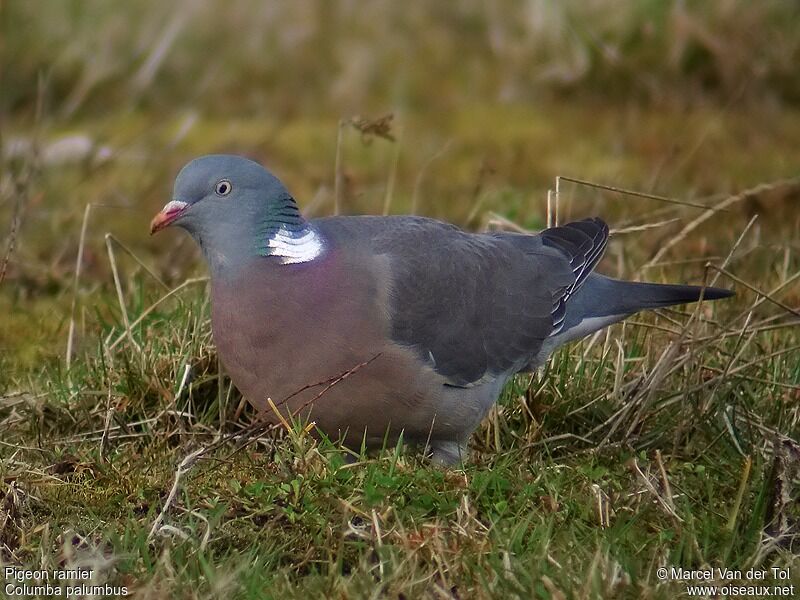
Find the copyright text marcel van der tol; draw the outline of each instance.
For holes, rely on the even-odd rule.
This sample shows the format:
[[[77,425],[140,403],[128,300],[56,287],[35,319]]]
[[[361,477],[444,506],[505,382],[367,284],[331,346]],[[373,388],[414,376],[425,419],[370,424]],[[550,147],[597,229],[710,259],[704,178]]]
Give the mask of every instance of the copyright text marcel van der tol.
[[[85,597],[119,597],[126,596],[130,593],[127,586],[117,586],[109,584],[100,584],[94,581],[94,572],[90,569],[36,570],[27,569],[11,566],[5,566],[2,570],[4,577],[0,597],[11,598],[40,597],[62,597],[66,598]]]
[[[764,569],[752,568],[745,570],[718,568],[696,569],[687,569],[679,567],[667,566],[656,569],[656,577],[662,581],[680,581],[686,584],[686,596],[713,597],[751,597],[764,598],[777,597],[796,598],[796,587],[791,581],[790,568],[771,567]]]

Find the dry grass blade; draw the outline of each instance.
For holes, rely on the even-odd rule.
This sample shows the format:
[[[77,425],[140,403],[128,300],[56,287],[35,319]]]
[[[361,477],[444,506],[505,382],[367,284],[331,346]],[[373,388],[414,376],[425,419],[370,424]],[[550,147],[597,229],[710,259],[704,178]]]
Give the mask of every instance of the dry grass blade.
[[[669,225],[676,222],[680,221],[679,217],[652,223],[648,223],[636,226],[633,226],[616,229],[613,228],[609,230],[610,235],[618,235],[637,232],[648,231]]]
[[[742,475],[735,499],[726,528],[728,532],[733,532],[735,529],[739,514],[743,497],[745,493],[752,465],[752,459],[750,456],[746,456],[742,471]]]
[[[7,238],[6,250],[0,262],[0,286],[5,279],[8,265],[15,250],[22,221],[22,214],[30,192],[30,178],[33,174],[29,173],[21,179],[14,178],[14,195],[15,197],[14,206],[11,218],[10,229]]]
[[[203,447],[192,452],[184,458],[179,465],[175,473],[173,484],[161,510],[153,523],[147,539],[151,541],[160,528],[163,521],[179,490],[181,479],[192,467],[196,462],[208,449]]]
[[[77,305],[77,301],[79,282],[82,265],[86,234],[92,205],[88,202],[85,207],[82,223],[75,269],[75,274],[73,282],[73,294],[71,306],[67,345],[65,358],[66,366],[66,370],[70,369],[73,350],[73,346],[75,326],[75,313]]]
[[[734,243],[731,249],[724,260],[720,268],[723,269],[727,268],[733,256],[758,218],[758,214],[754,214],[751,218]],[[711,279],[708,284],[709,288],[715,286],[721,273],[718,270]],[[711,264],[709,260],[709,264]]]
[[[666,500],[674,512],[675,508],[674,499],[671,487],[662,458],[661,451],[657,449],[655,452],[656,463],[658,467]]]
[[[800,319],[787,321],[778,323],[764,324],[764,321],[771,321],[776,319],[770,318],[753,325],[752,330],[758,333],[780,330],[781,329],[790,329],[794,327],[800,326]],[[719,340],[739,335],[739,331],[725,331],[716,334],[698,338],[694,340],[699,343],[705,343],[710,341]],[[752,311],[752,307],[742,315],[745,316]],[[739,321],[740,318],[731,319],[731,323]],[[777,315],[778,318],[783,318],[785,315]],[[764,301],[764,298],[759,299]]]
[[[696,228],[719,212],[723,212],[731,206],[747,199],[781,187],[795,186],[800,182],[800,178],[796,178],[762,184],[728,197],[712,207],[698,205],[697,207],[706,209],[703,213],[684,227],[678,234],[667,241],[649,261],[639,268],[639,272],[658,262],[669,250],[688,236]]]
[[[158,72],[174,43],[187,24],[192,2],[180,2],[173,15],[152,45],[148,56],[133,78],[133,87],[137,94],[140,94],[150,86]]]
[[[46,87],[45,78],[40,75],[37,82],[37,87],[32,140],[28,155],[20,171],[11,176],[11,185],[14,202],[6,250],[0,264],[0,286],[5,279],[8,265],[17,243],[22,220],[22,214],[31,194],[31,186],[40,169],[39,158],[40,154],[39,131],[43,116]],[[0,144],[0,175],[5,167],[3,148]]]
[[[342,164],[342,153],[343,137],[347,122],[345,119],[340,119],[338,124],[335,154],[334,177],[334,215],[339,215],[341,210],[342,202],[342,190],[344,174]]]
[[[187,287],[199,283],[205,283],[209,281],[209,277],[198,277],[189,279],[172,289],[166,294],[162,296],[141,313],[130,325],[131,329],[138,325],[161,304]],[[116,338],[114,341],[107,345],[109,351],[115,349],[123,339],[129,335],[127,331]]]
[[[664,196],[651,194],[634,190],[621,188],[566,176],[560,175],[557,178],[557,182],[561,180],[599,189],[636,197],[646,198],[672,204],[708,210],[722,211],[726,207],[717,208],[698,203],[680,200]]]
[[[106,234],[105,239],[110,263],[121,312],[126,331],[126,335],[134,347],[141,352],[141,348],[134,338],[129,320],[120,278],[112,245],[112,240],[113,236],[110,234]]]
[[[20,215],[22,207],[22,199],[18,196],[14,206],[14,210],[11,221],[11,226],[8,238],[6,251],[0,264],[0,285],[5,280],[8,264],[14,251],[17,233],[19,227]]]
[[[669,369],[673,360],[678,354],[680,347],[680,343],[671,342],[661,355],[652,370],[644,385],[640,388],[641,392],[636,397],[629,400],[628,405],[632,407],[638,404],[638,410],[630,422],[623,439],[628,440],[633,434],[634,430],[638,429],[648,414],[647,410],[655,400],[657,390],[668,374]],[[614,429],[613,427],[610,434]]]
[[[704,412],[708,410],[714,394],[727,379],[736,362],[740,360],[743,354],[755,337],[756,333],[749,330],[749,326],[752,316],[752,312],[742,327],[738,338],[736,341],[735,354],[727,361],[724,369],[721,374],[717,379],[711,393],[709,393],[705,402]],[[749,334],[745,340],[745,334],[749,332]]]
[[[115,244],[136,262],[140,266],[164,289],[168,291],[170,290],[169,286],[143,261],[124,243],[112,234],[107,234]]]
[[[411,214],[416,216],[418,209],[420,195],[425,174],[426,174],[432,164],[438,159],[445,155],[452,145],[453,141],[451,138],[438,150],[433,155],[429,157],[419,170],[416,176],[412,195],[411,208]]]
[[[800,317],[800,311],[787,305],[768,293],[764,292],[725,269],[708,263],[707,267],[727,276],[729,278],[757,294],[761,297],[767,300],[786,311],[796,316]]]
[[[11,481],[6,488],[5,492],[2,496],[2,504],[0,504],[0,563],[9,560],[18,561],[17,552],[23,540],[24,532],[22,526],[22,516],[23,494],[15,481]]]
[[[398,166],[400,161],[402,134],[402,130],[401,128],[395,145],[389,174],[386,189],[382,214],[385,216],[389,214],[392,202],[397,176]]]
[[[739,320],[745,313],[753,310],[765,302],[769,300],[782,290],[786,288],[791,284],[800,279],[800,271],[798,271],[777,286],[772,289],[766,294],[761,294],[759,298],[748,309],[737,316],[734,320]]]
[[[668,515],[673,519],[676,529],[680,529],[683,520],[675,511],[671,505],[671,498],[669,502],[658,492],[648,476],[644,474],[638,464],[637,458],[631,458],[628,464],[638,478]]]
[[[105,424],[100,444],[100,459],[106,462],[107,458],[106,456],[110,437],[111,424],[116,408],[111,405],[111,387],[109,387],[106,408]]]
[[[519,225],[513,221],[503,216],[491,211],[488,211],[485,216],[482,231],[511,231],[511,232],[528,234],[532,232]]]

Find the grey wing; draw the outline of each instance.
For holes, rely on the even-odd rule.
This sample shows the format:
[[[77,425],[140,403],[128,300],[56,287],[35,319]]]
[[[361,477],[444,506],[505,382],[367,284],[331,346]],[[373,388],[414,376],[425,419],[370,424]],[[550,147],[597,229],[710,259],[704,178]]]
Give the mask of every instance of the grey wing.
[[[437,221],[410,218],[395,221],[376,241],[376,250],[388,256],[391,267],[391,316],[392,336],[395,341],[414,347],[450,385],[468,386],[523,368],[540,349],[543,342],[563,320],[563,304],[591,270],[599,257],[597,248],[604,238],[593,228],[578,224],[547,230],[547,235],[469,234]]]

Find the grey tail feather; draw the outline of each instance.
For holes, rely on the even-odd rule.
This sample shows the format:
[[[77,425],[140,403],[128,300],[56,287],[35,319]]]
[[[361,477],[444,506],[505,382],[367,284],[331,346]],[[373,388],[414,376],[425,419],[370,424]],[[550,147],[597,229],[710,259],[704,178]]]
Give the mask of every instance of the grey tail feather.
[[[568,302],[567,311],[567,328],[586,318],[618,315],[621,319],[642,310],[653,309],[699,301],[701,295],[706,300],[715,300],[733,296],[733,292],[726,289],[689,285],[644,283],[613,279],[593,272],[587,279],[585,283]]]
[[[644,283],[613,279],[596,273],[591,273],[585,282],[567,302],[567,309],[563,327],[555,336],[555,347],[565,342],[580,338],[640,311],[700,301],[701,295],[706,300],[715,300],[733,296],[734,292],[727,289],[689,285]]]
[[[700,301],[701,297],[705,300],[716,300],[733,296],[734,292],[728,289],[712,287],[705,287],[692,285],[643,283],[626,281],[616,281],[617,291],[621,296],[622,302],[629,311],[636,312],[640,310],[652,309]]]

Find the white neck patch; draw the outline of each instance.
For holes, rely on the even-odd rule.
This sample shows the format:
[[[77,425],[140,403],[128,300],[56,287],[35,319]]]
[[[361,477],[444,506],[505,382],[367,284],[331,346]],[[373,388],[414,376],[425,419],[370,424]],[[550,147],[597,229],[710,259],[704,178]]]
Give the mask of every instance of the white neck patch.
[[[293,236],[283,225],[268,241],[267,245],[271,250],[269,255],[280,257],[282,264],[292,264],[309,262],[320,256],[323,250],[323,241],[313,228],[307,227]]]

